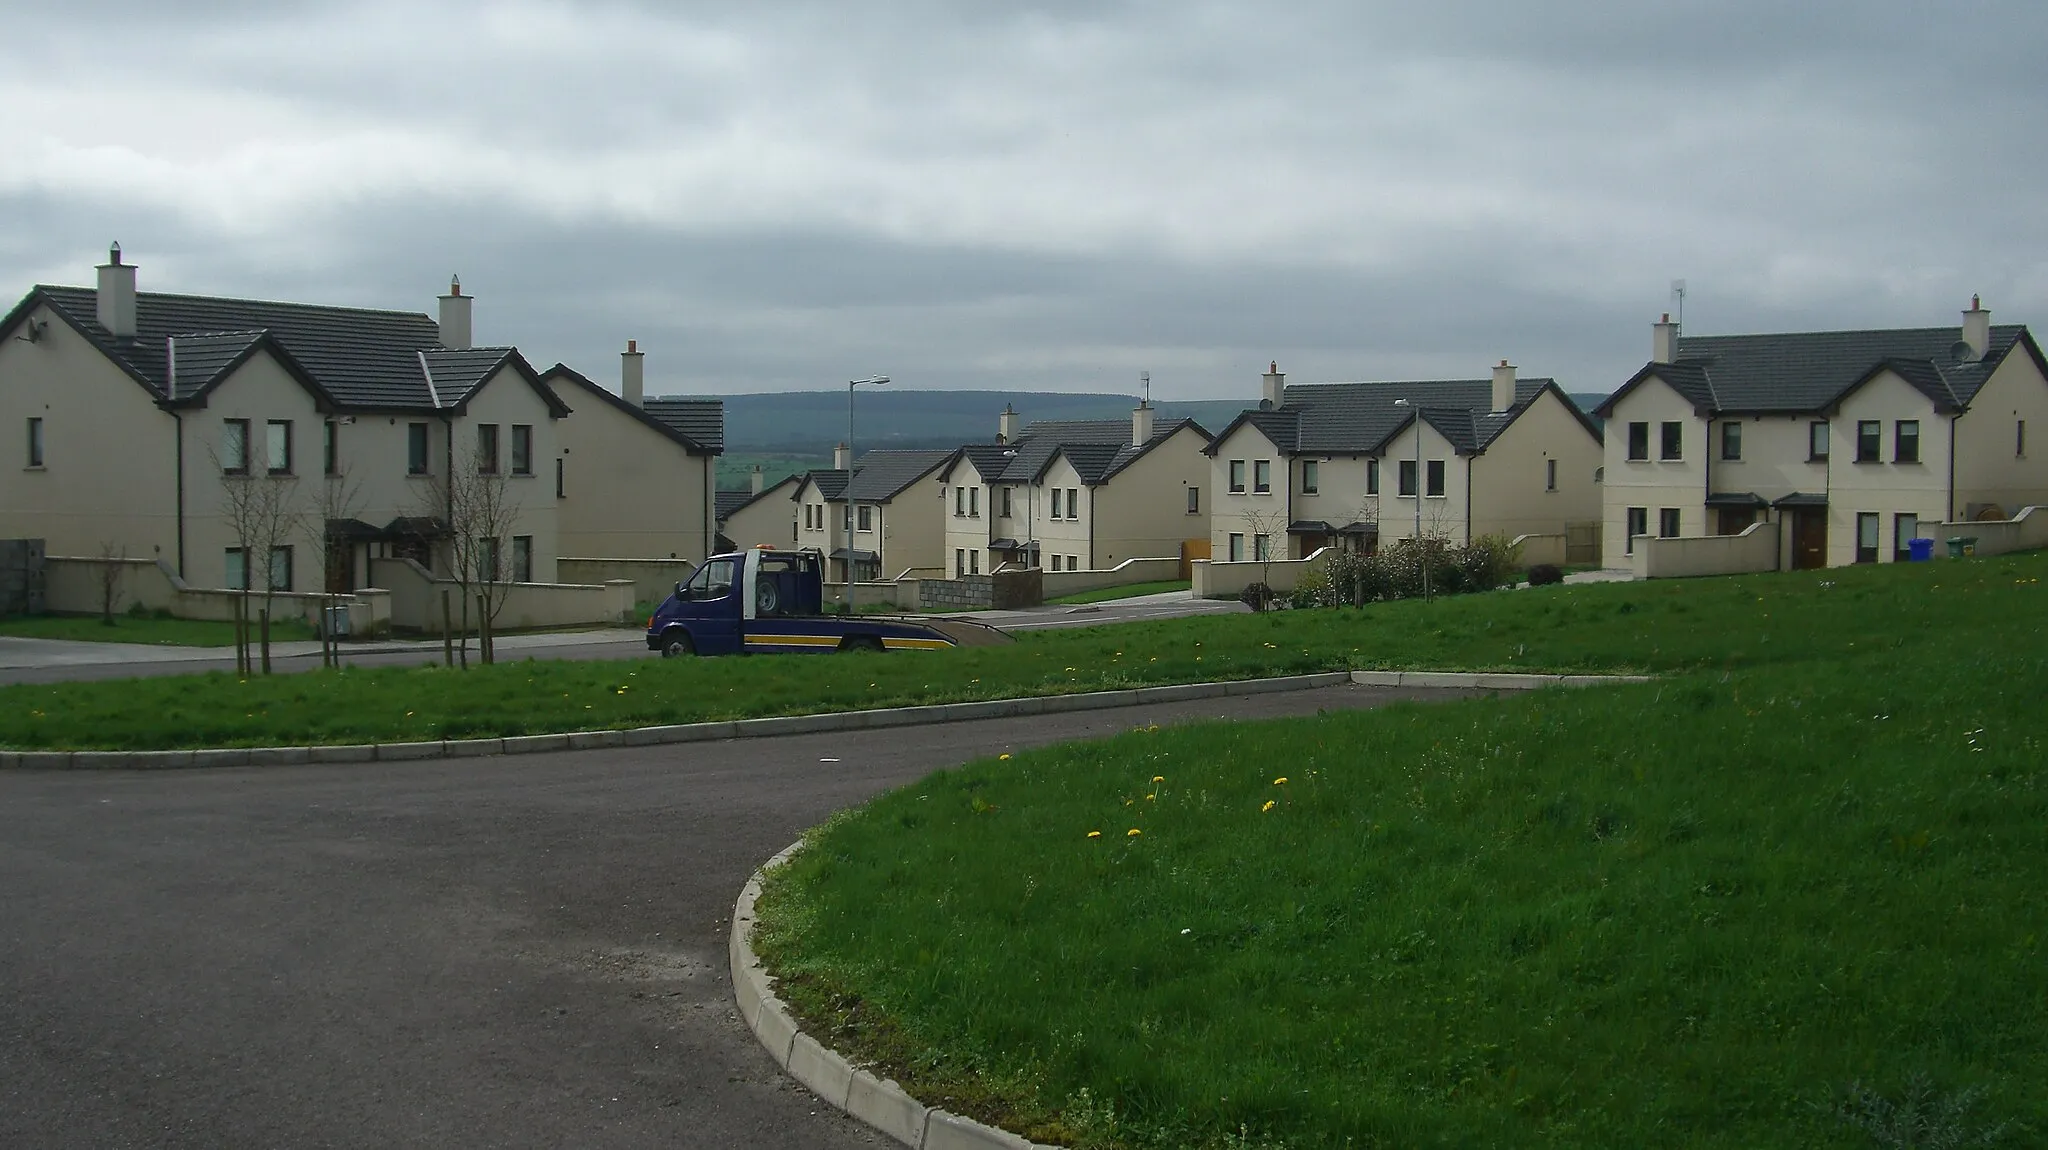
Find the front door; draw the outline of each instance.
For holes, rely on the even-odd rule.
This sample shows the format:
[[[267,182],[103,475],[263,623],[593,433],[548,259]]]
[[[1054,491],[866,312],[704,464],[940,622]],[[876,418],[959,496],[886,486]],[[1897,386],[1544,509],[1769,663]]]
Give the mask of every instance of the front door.
[[[1794,510],[1792,525],[1792,568],[1796,570],[1826,567],[1827,537],[1827,511],[1819,508],[1800,508]]]

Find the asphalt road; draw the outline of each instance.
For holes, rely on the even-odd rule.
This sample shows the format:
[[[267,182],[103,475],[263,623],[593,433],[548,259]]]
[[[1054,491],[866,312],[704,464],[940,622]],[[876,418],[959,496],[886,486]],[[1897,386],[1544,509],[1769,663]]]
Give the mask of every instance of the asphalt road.
[[[857,733],[430,763],[147,773],[0,773],[0,1147],[850,1147],[888,1144],[788,1082],[736,1017],[724,957],[730,907],[749,872],[830,812],[972,756],[1162,722],[1301,714],[1458,693],[1341,687],[1174,705]]]

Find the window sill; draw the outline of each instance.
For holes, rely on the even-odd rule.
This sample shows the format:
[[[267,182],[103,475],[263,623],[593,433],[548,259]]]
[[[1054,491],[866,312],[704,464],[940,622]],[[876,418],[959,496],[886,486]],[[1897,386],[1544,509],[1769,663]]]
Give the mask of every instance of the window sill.
[[[33,472],[45,472],[47,469],[46,465],[40,464],[30,464],[23,468],[24,471]]]
[[[1831,457],[1823,455],[1821,456],[1809,456],[1807,460],[1808,464],[1820,464],[1824,465],[1830,462]]]
[[[516,470],[510,473],[510,478],[521,479],[530,479],[535,477],[535,473],[531,471],[518,471]]]
[[[1228,490],[1228,493],[1234,495],[1241,495],[1246,494],[1245,489],[1240,487],[1233,487]]]

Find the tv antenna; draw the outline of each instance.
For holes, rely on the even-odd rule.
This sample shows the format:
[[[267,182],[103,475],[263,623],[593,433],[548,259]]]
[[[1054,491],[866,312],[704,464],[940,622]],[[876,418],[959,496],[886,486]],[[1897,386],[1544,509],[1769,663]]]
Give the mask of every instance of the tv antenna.
[[[1143,371],[1141,374],[1141,405],[1149,407],[1150,371]]]
[[[1684,304],[1687,291],[1686,279],[1678,278],[1671,281],[1671,295],[1674,302],[1680,331],[1682,332],[1684,323]]]

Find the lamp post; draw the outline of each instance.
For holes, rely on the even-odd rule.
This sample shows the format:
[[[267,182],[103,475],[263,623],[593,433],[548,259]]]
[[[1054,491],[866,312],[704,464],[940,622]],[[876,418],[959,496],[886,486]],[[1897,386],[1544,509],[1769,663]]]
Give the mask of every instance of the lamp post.
[[[1413,541],[1421,568],[1425,602],[1429,597],[1429,558],[1424,547],[1422,537],[1422,503],[1424,487],[1422,445],[1422,421],[1420,405],[1404,398],[1394,400],[1395,407],[1411,408],[1413,412],[1413,432],[1415,439],[1414,472],[1414,491],[1415,509]]]
[[[855,470],[854,419],[854,393],[858,385],[882,385],[890,382],[889,377],[876,375],[863,379],[848,381],[848,423],[845,501],[846,505],[846,613],[850,616],[855,615],[855,519],[853,479]]]

